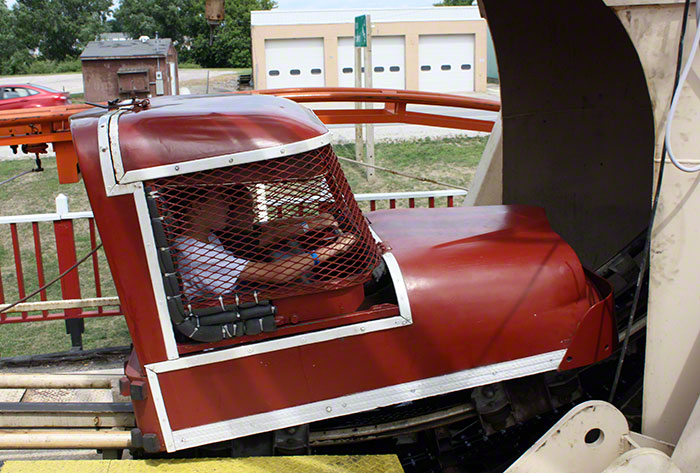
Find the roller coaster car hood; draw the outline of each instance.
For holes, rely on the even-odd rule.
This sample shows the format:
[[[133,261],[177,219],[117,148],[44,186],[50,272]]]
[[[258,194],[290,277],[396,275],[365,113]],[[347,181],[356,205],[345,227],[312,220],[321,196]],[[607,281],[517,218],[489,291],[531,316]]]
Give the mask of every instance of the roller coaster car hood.
[[[205,439],[212,442],[292,425],[312,421],[554,369],[566,369],[589,364],[610,355],[616,343],[609,284],[583,269],[573,250],[550,227],[543,209],[525,206],[503,206],[384,210],[365,214],[353,230],[362,236],[368,221],[373,237],[386,243],[390,250],[382,255],[391,277],[398,307],[386,302],[372,309],[394,316],[379,320],[351,314],[362,300],[362,284],[334,292],[336,318],[347,325],[284,338],[284,326],[266,340],[264,333],[243,346],[189,356],[175,343],[170,319],[163,317],[164,296],[155,289],[158,264],[153,243],[140,236],[151,232],[143,184],[159,178],[184,179],[206,168],[211,185],[226,177],[236,180],[247,163],[281,162],[280,156],[296,155],[314,162],[319,157],[305,152],[330,148],[327,129],[309,109],[273,96],[231,95],[215,97],[169,97],[154,99],[146,109],[90,112],[73,117],[71,126],[80,166],[138,358],[131,378],[143,376],[144,365],[152,368],[149,384],[157,381],[159,398],[135,405],[141,431],[155,432],[169,451],[205,442],[192,439],[194,430],[225,421],[231,423]],[[324,156],[340,175],[334,185],[324,176],[323,181],[335,199],[351,210],[357,207],[332,151]],[[330,307],[328,295],[318,291],[301,297],[309,311]],[[209,389],[182,389],[204,381]],[[219,403],[234,391],[236,402]],[[251,381],[249,389],[239,389],[243,378]],[[258,352],[255,343],[268,343]],[[280,409],[296,409],[279,416]],[[277,305],[283,313],[285,298]]]
[[[215,156],[232,155],[244,157],[243,153],[275,149],[328,135],[328,131],[322,122],[309,109],[289,100],[272,96],[250,95],[240,95],[230,96],[171,96],[152,99],[143,107],[125,107],[119,119],[118,136],[124,173],[167,165],[194,161]],[[95,110],[76,115],[72,120],[72,129],[90,126],[89,121],[104,115],[107,111]]]

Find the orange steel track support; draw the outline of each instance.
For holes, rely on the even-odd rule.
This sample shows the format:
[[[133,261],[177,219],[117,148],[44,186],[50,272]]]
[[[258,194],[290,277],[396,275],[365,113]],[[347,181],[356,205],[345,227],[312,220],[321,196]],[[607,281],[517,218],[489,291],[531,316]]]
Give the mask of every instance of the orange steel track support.
[[[383,109],[332,109],[318,108],[313,111],[326,124],[387,123],[401,123],[490,132],[493,126],[493,121],[418,112],[407,111],[407,105],[411,104],[473,109],[491,111],[500,111],[500,101],[446,94],[403,90],[348,88],[290,88],[261,90],[244,93],[275,95],[302,103],[337,102],[349,102],[384,103]],[[68,118],[74,114],[91,109],[91,105],[78,104],[66,106],[0,111],[0,146],[46,143],[52,143],[56,157],[60,183],[70,183],[79,181],[76,155],[73,147]]]
[[[15,145],[24,145],[44,143],[52,143],[56,155],[59,179],[59,183],[70,183],[78,181],[77,158],[73,147],[68,118],[72,115],[93,107],[88,105],[69,105],[65,106],[25,109],[9,110],[0,112],[0,146]]]

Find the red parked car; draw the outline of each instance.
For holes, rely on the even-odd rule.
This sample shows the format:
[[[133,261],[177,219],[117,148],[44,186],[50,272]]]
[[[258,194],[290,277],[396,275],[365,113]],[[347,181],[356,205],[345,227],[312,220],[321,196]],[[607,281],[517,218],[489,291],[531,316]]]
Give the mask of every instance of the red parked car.
[[[19,84],[17,85],[4,85],[0,86],[0,110],[41,107],[57,106],[71,104],[68,92],[61,92],[42,86],[31,84]]]

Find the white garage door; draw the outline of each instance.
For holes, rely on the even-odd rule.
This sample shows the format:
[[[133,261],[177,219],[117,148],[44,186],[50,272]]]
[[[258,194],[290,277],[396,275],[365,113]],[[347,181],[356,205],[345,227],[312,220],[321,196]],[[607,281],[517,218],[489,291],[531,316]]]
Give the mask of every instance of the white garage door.
[[[325,87],[324,55],[323,38],[309,38],[307,39],[285,39],[265,40],[265,46],[266,68],[267,88],[306,87]]]
[[[372,79],[374,88],[405,89],[405,41],[403,36],[377,36],[372,38],[372,44],[373,54],[372,58],[373,66],[373,72]],[[354,41],[352,37],[339,38],[338,45],[338,74],[340,87],[354,87]]]
[[[465,34],[463,35],[420,35],[419,40],[419,89],[424,91],[441,92],[474,91],[474,34]]]

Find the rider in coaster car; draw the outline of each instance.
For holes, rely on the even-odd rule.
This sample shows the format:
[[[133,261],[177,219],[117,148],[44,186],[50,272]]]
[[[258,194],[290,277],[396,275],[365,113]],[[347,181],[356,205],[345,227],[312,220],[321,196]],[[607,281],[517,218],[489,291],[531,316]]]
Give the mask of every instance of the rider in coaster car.
[[[198,187],[191,195],[184,226],[174,245],[177,255],[178,269],[182,279],[183,291],[188,298],[226,294],[235,291],[238,281],[279,284],[292,281],[309,272],[314,266],[350,249],[358,239],[352,232],[341,235],[332,243],[309,252],[299,252],[295,254],[287,254],[277,260],[265,262],[250,260],[224,247],[218,235],[233,235],[240,245],[249,247],[253,239],[257,248],[271,247],[285,240],[292,240],[311,230],[319,230],[338,227],[337,221],[328,212],[309,217],[280,219],[264,224],[255,224],[255,203],[248,189],[243,186],[234,186],[223,193],[214,193]]]

